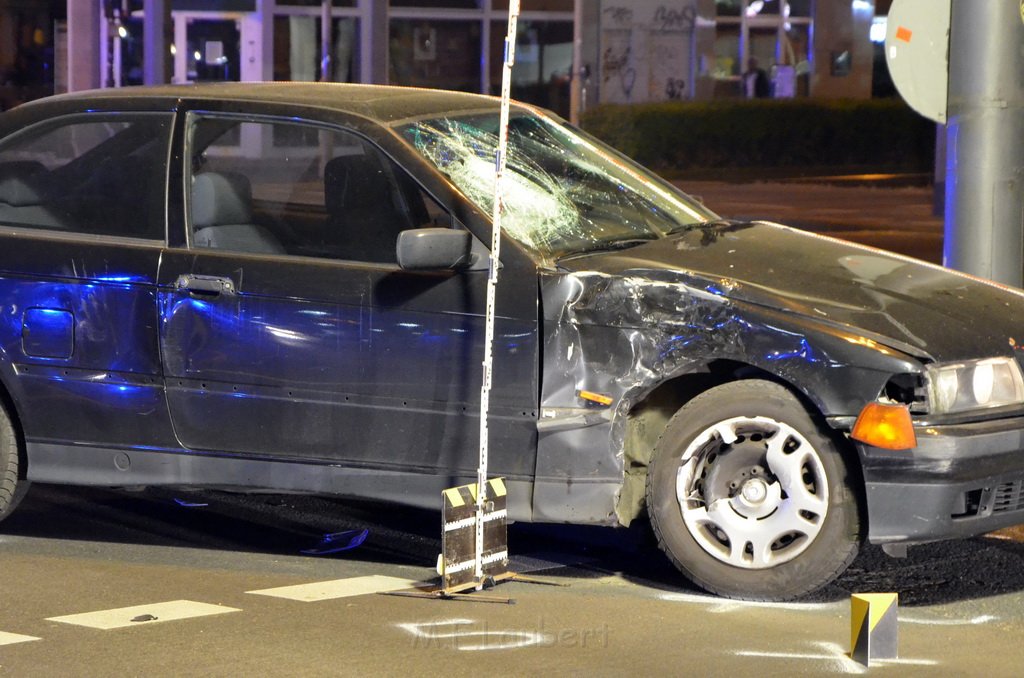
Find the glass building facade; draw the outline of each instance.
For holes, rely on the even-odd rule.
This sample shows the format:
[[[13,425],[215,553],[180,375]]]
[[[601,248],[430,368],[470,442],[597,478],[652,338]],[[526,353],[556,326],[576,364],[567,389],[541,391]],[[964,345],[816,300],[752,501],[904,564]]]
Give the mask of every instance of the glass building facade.
[[[522,0],[512,90],[513,97],[569,116],[573,82],[577,78],[580,109],[598,104],[750,96],[756,87],[761,97],[870,97],[873,50],[868,37],[876,6],[871,0]],[[251,80],[374,82],[495,94],[499,92],[508,0],[163,0],[169,54],[166,79],[175,82]],[[67,69],[82,66],[67,59],[67,32],[81,29],[68,20],[72,0],[0,0],[0,106],[68,89]],[[79,17],[82,4],[93,4],[99,44],[94,86],[123,86],[155,81],[144,73],[146,0],[73,0]]]

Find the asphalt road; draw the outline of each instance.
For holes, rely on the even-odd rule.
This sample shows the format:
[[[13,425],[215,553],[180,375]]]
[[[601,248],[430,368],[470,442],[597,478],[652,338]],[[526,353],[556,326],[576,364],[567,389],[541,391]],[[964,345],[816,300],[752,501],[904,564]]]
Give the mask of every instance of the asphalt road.
[[[811,600],[793,604],[752,604],[708,598],[685,585],[651,544],[645,531],[514,525],[509,540],[518,567],[561,585],[505,583],[483,594],[514,599],[515,604],[423,600],[365,592],[433,581],[432,566],[440,545],[437,513],[319,498],[216,493],[130,492],[36,486],[0,533],[0,674],[92,676],[421,675],[444,673],[633,675],[638,674],[860,674],[869,671],[848,658],[850,592],[899,592],[899,661],[872,664],[871,673],[895,675],[1018,675],[1024,651],[1018,640],[1024,629],[1024,545],[1012,538],[988,537],[912,549],[907,560],[893,560],[868,547],[840,580]],[[325,533],[369,529],[362,545],[327,557],[300,553],[318,545]]]
[[[706,205],[724,217],[743,219],[765,219],[780,222],[800,228],[889,250],[935,263],[942,263],[943,219],[932,214],[933,195],[931,187],[908,187],[886,188],[875,185],[837,185],[819,182],[764,182],[740,184],[721,182],[675,182],[687,192],[702,199]]]

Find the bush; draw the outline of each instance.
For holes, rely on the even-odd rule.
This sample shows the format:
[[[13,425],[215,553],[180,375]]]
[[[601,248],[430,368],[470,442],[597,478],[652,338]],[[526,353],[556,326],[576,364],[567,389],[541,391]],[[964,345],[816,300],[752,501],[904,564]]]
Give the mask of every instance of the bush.
[[[582,127],[643,164],[659,171],[741,167],[852,166],[904,171],[931,172],[934,155],[935,125],[896,99],[865,100],[782,100],[671,102],[628,105],[602,105],[584,114]]]

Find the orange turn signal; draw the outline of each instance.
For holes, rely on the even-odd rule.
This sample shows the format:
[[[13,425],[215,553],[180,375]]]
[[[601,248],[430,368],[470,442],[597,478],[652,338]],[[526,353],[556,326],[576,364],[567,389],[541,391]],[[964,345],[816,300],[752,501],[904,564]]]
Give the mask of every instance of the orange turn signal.
[[[614,402],[613,398],[606,395],[584,390],[579,390],[578,395],[581,399],[605,406],[609,406]]]
[[[910,449],[917,446],[916,437],[908,407],[904,405],[890,405],[873,402],[867,404],[861,411],[850,435],[854,439],[879,448],[894,450]]]

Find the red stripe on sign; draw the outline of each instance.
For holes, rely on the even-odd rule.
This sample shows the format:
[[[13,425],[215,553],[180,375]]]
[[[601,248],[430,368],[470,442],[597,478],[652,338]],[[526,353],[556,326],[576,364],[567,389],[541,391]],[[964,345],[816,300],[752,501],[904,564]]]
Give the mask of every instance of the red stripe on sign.
[[[900,26],[896,32],[896,39],[902,41],[909,43],[912,37],[912,31],[906,27]]]

